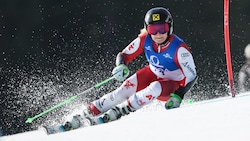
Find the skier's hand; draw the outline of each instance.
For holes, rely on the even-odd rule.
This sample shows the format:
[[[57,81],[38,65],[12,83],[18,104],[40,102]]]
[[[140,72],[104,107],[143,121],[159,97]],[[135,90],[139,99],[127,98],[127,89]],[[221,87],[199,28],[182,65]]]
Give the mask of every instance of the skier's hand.
[[[172,94],[174,93],[170,94],[170,97],[165,104],[165,108],[168,110],[169,109],[178,108],[180,106],[182,99],[181,97],[176,94]]]
[[[127,66],[123,64],[121,64],[117,66],[112,70],[112,74],[116,80],[120,81],[124,81],[129,74],[129,70]]]

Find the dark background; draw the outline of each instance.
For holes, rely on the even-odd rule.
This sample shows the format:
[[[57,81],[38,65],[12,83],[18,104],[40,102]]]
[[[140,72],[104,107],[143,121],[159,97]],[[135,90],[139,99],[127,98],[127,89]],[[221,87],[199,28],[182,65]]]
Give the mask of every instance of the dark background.
[[[116,54],[129,44],[139,34],[140,30],[143,26],[144,15],[150,8],[158,6],[163,6],[170,9],[174,19],[174,33],[181,37],[190,47],[193,53],[197,68],[199,79],[192,91],[185,96],[187,99],[191,98],[196,101],[204,100],[228,95],[228,81],[225,54],[223,27],[223,0],[211,0],[199,2],[194,0],[164,0],[154,1],[146,0],[142,1],[128,0],[111,0],[103,2],[98,0],[83,0],[79,1],[75,0],[60,1],[50,0],[29,0],[25,1],[17,0],[0,1],[0,99],[1,110],[0,115],[0,128],[3,132],[3,136],[27,131],[34,130],[41,125],[59,122],[67,115],[80,107],[79,105],[87,103],[116,88],[120,83],[112,81],[99,89],[83,96],[72,102],[36,120],[31,124],[25,123],[26,119],[40,113],[54,105],[102,81],[110,76],[115,63],[115,58]],[[237,86],[237,75],[241,65],[245,62],[244,53],[244,48],[249,42],[249,29],[250,19],[249,0],[235,0],[230,2],[230,29],[231,51],[235,89]],[[133,62],[128,65],[132,73],[146,64],[144,56],[140,56]]]

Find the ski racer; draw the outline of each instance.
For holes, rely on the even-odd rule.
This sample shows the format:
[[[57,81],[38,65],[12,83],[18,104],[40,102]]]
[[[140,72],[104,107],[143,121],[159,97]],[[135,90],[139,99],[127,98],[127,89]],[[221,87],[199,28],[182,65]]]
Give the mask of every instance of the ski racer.
[[[75,129],[83,125],[84,118],[90,119],[91,124],[99,124],[99,122],[105,122],[113,121],[118,119],[125,115],[126,115],[139,109],[157,99],[158,100],[166,102],[165,105],[166,109],[170,109],[179,107],[185,94],[192,88],[197,78],[196,67],[192,55],[188,46],[183,40],[173,33],[173,19],[169,11],[163,7],[156,7],[148,10],[145,16],[144,27],[138,37],[131,42],[123,51],[118,53],[116,60],[116,66],[113,70],[112,73],[116,80],[123,82],[122,85],[115,90],[102,96],[101,98],[90,103],[87,110],[85,110],[83,115],[74,116],[72,120],[63,125],[64,130],[68,130]],[[127,79],[126,78],[129,74],[128,64],[135,58],[143,53],[144,53],[148,62],[148,65],[140,69],[134,74]],[[94,117],[101,117],[101,121],[99,119]]]

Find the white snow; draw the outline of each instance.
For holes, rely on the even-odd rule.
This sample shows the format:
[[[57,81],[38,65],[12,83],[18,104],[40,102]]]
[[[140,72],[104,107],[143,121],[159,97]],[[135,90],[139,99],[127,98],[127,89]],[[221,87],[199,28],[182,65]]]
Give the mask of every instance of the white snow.
[[[105,124],[85,128],[77,129],[72,131],[51,135],[47,135],[41,130],[33,131],[7,136],[0,137],[0,141],[81,141],[147,141],[250,141],[250,93],[238,94],[235,98],[229,97],[219,98],[195,103],[187,105],[183,105],[179,108],[171,110],[159,109],[152,111],[139,110],[117,121]]]

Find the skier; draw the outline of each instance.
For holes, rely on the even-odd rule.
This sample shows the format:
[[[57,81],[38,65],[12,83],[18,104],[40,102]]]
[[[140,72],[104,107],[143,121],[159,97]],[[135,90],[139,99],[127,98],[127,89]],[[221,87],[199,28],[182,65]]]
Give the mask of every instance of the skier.
[[[245,48],[244,53],[246,60],[245,64],[242,66],[239,72],[238,78],[238,82],[239,92],[245,92],[250,90],[250,44],[248,44]]]
[[[74,116],[72,120],[67,122],[62,126],[63,130],[68,130],[75,129],[81,126],[85,126],[87,121],[83,119],[89,119],[90,124],[98,124],[101,122],[107,122],[116,120],[123,116],[135,111],[157,99],[161,101],[166,101],[165,105],[166,109],[170,109],[179,107],[185,94],[192,88],[197,78],[196,70],[194,60],[189,48],[183,40],[173,33],[173,19],[170,13],[166,8],[160,7],[149,9],[145,16],[144,27],[138,37],[134,40],[121,52],[119,52],[116,58],[116,66],[113,70],[112,73],[116,80],[123,81],[122,85],[114,91],[106,94],[99,99],[91,102],[86,111],[85,110],[83,115]],[[138,71],[127,79],[126,78],[129,74],[128,63],[138,56],[143,53],[144,52],[149,65],[146,66]]]

